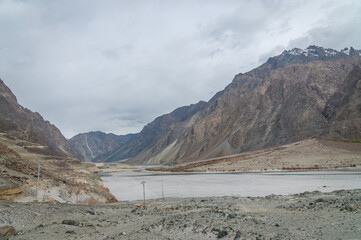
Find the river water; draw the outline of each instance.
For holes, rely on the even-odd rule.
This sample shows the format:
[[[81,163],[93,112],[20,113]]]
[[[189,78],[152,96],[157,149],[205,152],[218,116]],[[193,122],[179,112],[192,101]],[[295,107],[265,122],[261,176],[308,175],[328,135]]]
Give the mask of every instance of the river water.
[[[336,171],[314,171],[292,172],[269,172],[247,173],[209,173],[187,174],[162,174],[143,171],[130,171],[118,172],[102,176],[102,178],[105,182],[105,186],[109,188],[111,193],[120,201],[131,200],[139,200],[143,199],[143,186],[140,182],[145,181],[145,189],[146,199],[155,199],[165,197],[198,197],[221,196],[266,196],[272,194],[292,194],[317,190],[325,192],[342,189],[352,189],[361,188],[361,171],[334,170]]]

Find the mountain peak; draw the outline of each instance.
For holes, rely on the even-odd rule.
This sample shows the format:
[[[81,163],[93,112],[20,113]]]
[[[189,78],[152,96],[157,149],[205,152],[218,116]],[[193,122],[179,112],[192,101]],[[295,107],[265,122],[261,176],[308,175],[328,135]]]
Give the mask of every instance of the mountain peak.
[[[283,56],[287,55],[300,56],[304,55],[303,56],[311,58],[319,58],[326,57],[330,58],[338,56],[343,54],[348,55],[356,55],[360,56],[361,54],[361,50],[356,50],[352,47],[349,48],[347,47],[339,51],[329,48],[324,48],[319,46],[313,45],[309,45],[306,49],[294,48],[290,50],[286,50],[280,55]]]
[[[348,48],[347,47],[339,51],[329,48],[325,48],[315,45],[311,45],[304,49],[298,48],[294,48],[290,50],[285,50],[279,55],[268,59],[267,63],[271,64],[273,69],[291,64],[303,64],[307,62],[318,60],[322,60],[322,61],[335,59],[342,58],[349,56],[361,56],[361,50],[356,50],[352,47]]]

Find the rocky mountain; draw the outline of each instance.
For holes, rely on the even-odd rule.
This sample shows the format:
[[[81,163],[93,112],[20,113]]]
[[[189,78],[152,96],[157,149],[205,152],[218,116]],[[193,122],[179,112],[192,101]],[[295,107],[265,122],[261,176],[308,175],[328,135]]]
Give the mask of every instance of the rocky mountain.
[[[110,153],[118,148],[132,138],[134,134],[123,135],[107,134],[103,132],[98,131],[96,132],[91,132],[87,133],[79,134],[73,137],[69,141],[70,145],[81,153],[86,161],[101,161],[108,156],[107,153]]]
[[[50,153],[68,155],[79,159],[83,159],[82,155],[76,150],[71,147],[66,139],[62,134],[59,129],[48,121],[45,121],[39,113],[30,111],[30,110],[19,105],[15,96],[2,80],[0,80],[0,132],[6,133],[25,140],[43,145],[49,147],[44,150]],[[38,151],[40,149],[33,149],[34,151]]]
[[[360,140],[361,134],[361,66],[361,62],[359,62],[357,66],[355,66],[349,74],[341,87],[331,96],[326,105],[324,112],[325,117],[330,123],[328,135],[329,137],[339,139]]]
[[[187,131],[189,127],[202,117],[204,112],[210,103],[200,101],[199,103],[179,108],[168,114],[166,114],[157,118],[152,122],[146,125],[140,133],[135,136],[131,140],[127,142],[118,149],[109,155],[106,161],[115,161],[127,159],[131,159],[136,156],[138,156],[142,159],[150,158],[161,151],[166,148],[171,148],[175,141]],[[174,153],[169,151],[168,155],[172,155]]]
[[[28,202],[39,201],[46,201],[89,204],[112,202],[117,201],[104,186],[97,169],[94,164],[86,163],[78,159],[82,159],[82,155],[70,146],[66,139],[56,127],[43,119],[39,113],[35,113],[19,105],[15,96],[5,84],[0,79],[0,199]]]
[[[355,68],[361,59],[361,51],[353,48],[346,48],[340,51],[313,46],[303,49],[297,48],[285,51],[280,55],[269,58],[267,62],[255,69],[243,74],[236,75],[232,82],[222,91],[218,93],[208,102],[203,102],[178,109],[171,113],[159,117],[149,124],[136,136],[110,155],[107,161],[115,161],[126,159],[135,164],[174,164],[229,155],[295,141],[307,138],[312,136],[325,135],[330,131],[336,133],[341,121],[352,122],[358,130],[361,122],[353,117],[359,105],[355,104],[354,98],[359,99],[359,91],[354,88],[345,86],[355,84],[352,79],[357,79],[358,72]],[[350,88],[354,90],[350,96],[345,98],[339,96],[351,94]],[[354,138],[361,138],[360,132],[356,132]],[[342,105],[342,109],[335,107]]]

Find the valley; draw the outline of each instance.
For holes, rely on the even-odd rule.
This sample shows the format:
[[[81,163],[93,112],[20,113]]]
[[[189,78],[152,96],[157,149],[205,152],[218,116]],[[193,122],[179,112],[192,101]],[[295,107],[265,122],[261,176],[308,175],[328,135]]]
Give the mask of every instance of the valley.
[[[50,1],[0,0],[0,240],[201,240],[205,239],[246,240],[344,240],[361,239],[361,30],[361,1],[313,0],[168,1],[164,0],[136,1],[86,1],[78,0]]]
[[[360,223],[360,191],[357,183],[361,166],[361,98],[361,51],[353,49],[338,51],[310,45],[306,50],[296,49],[286,50],[250,72],[238,74],[228,86],[208,101],[182,107],[159,117],[145,126],[139,134],[117,135],[100,131],[78,134],[67,141],[58,128],[43,119],[41,115],[19,105],[15,96],[4,82],[0,81],[0,212],[0,231],[11,231],[10,239],[165,239],[307,239],[313,237],[325,239],[346,237],[352,239],[361,236]],[[147,209],[142,209],[141,182],[148,181]],[[165,187],[166,197],[161,199],[160,186]],[[157,184],[152,186],[154,178]]]

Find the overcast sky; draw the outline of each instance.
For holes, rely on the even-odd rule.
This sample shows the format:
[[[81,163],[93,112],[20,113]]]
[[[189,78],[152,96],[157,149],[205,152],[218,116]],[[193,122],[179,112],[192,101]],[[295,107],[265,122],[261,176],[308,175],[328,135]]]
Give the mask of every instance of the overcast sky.
[[[311,44],[339,50],[351,46],[361,50],[361,0],[341,0],[328,1],[268,0],[261,1],[251,0],[188,0],[129,1],[113,0],[85,1],[75,0],[13,1],[0,0],[0,78],[9,86],[23,106],[38,112],[47,120],[54,124],[69,138],[78,133],[98,130],[120,134],[139,132],[143,126],[158,116],[169,112],[178,107],[195,103],[201,100],[207,101],[217,92],[225,88],[237,73],[248,71],[266,61],[268,57],[280,54],[283,50],[295,47],[304,48]]]

